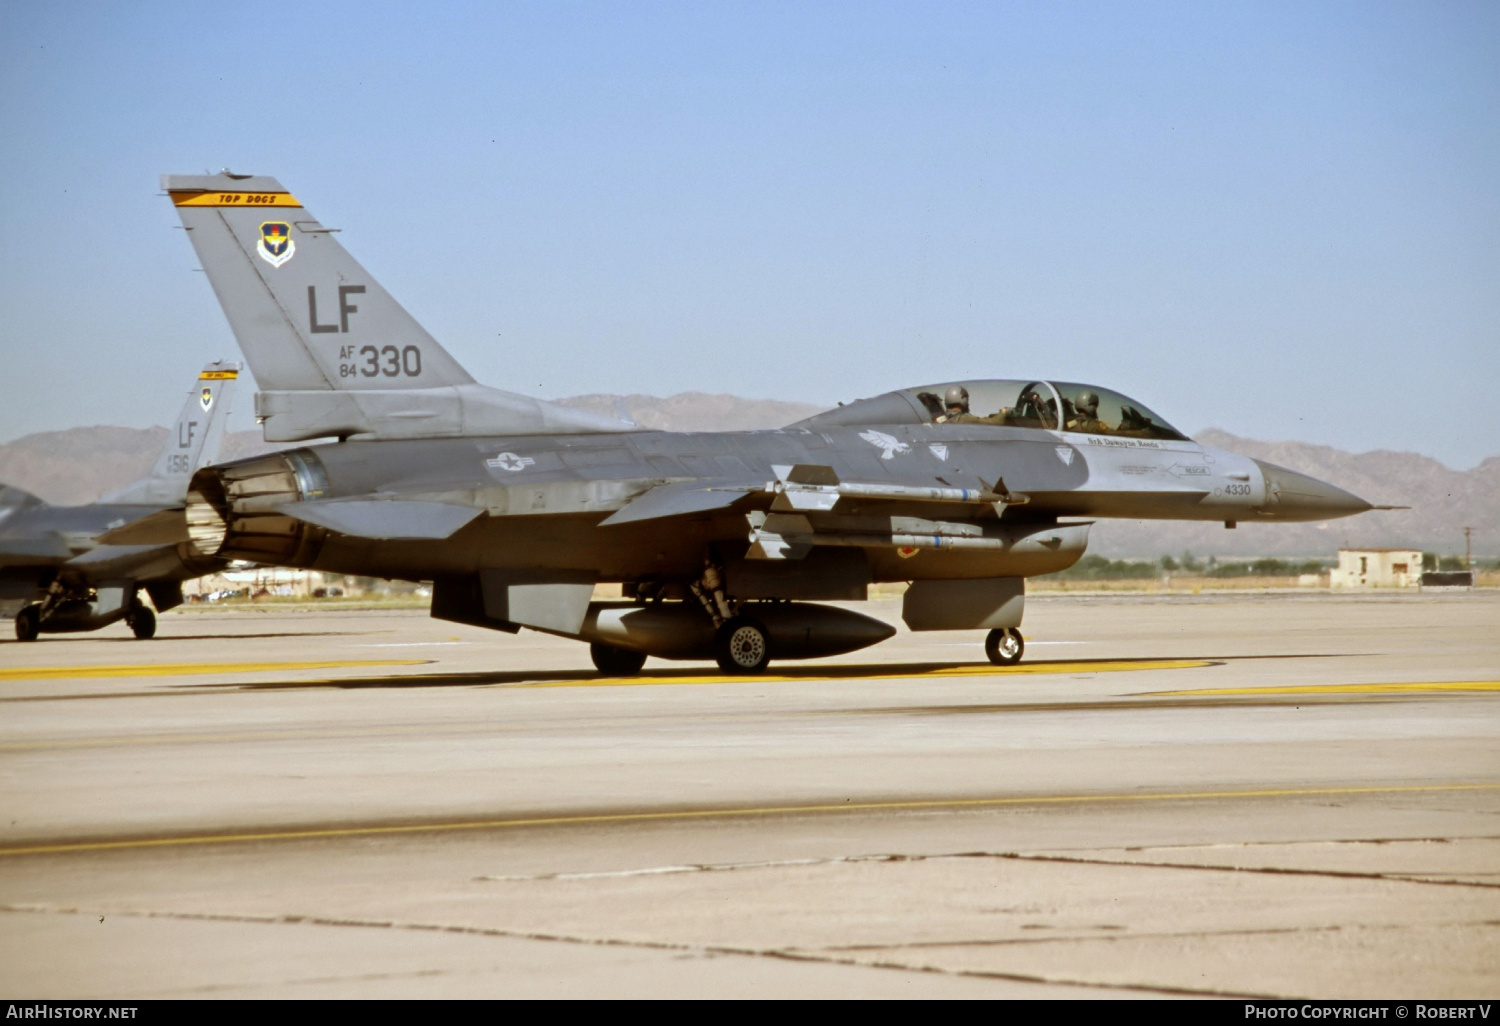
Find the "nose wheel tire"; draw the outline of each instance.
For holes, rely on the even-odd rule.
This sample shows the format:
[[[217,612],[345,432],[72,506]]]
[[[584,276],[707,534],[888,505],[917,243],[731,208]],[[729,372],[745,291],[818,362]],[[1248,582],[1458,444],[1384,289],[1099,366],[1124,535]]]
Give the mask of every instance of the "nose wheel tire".
[[[985,642],[985,651],[990,661],[997,665],[1013,665],[1020,662],[1024,649],[1024,642],[1018,630],[1011,628],[990,630]]]
[[[39,626],[40,614],[39,609],[35,604],[21,609],[15,617],[15,632],[17,640],[24,642],[35,641],[40,633]]]
[[[637,674],[642,669],[647,654],[600,643],[591,643],[590,654],[596,668],[603,674],[614,676],[631,676]]]
[[[143,606],[136,606],[125,619],[137,639],[146,640],[154,636],[156,629],[156,616],[150,608]]]
[[[749,617],[737,616],[725,622],[717,631],[714,644],[716,661],[725,674],[744,675],[754,675],[764,671],[770,661],[770,649],[769,636],[764,626],[758,621]]]

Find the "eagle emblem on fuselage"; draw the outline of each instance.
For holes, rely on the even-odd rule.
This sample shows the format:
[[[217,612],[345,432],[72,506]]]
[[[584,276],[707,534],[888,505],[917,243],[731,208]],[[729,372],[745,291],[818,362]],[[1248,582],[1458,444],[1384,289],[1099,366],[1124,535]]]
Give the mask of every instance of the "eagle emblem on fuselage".
[[[881,459],[890,460],[897,454],[910,451],[911,445],[888,434],[871,429],[860,433],[859,437],[874,446],[882,450]]]

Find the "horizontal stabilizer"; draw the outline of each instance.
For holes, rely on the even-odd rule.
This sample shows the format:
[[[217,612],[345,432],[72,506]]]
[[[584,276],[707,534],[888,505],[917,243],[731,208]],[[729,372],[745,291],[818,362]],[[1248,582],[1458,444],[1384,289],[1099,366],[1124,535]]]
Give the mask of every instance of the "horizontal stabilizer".
[[[412,500],[335,500],[287,503],[277,508],[285,515],[346,535],[376,539],[442,540],[448,538],[481,514],[483,510],[444,503]]]
[[[601,522],[601,526],[610,526],[633,522],[706,512],[728,507],[759,485],[706,485],[702,482],[694,481],[659,486],[645,493]]]
[[[185,511],[182,507],[157,511],[126,524],[103,533],[97,539],[100,544],[126,546],[155,546],[175,544],[189,540]]]
[[[67,566],[77,568],[88,569],[107,564],[112,564],[124,560],[133,560],[156,552],[167,546],[150,544],[122,545],[105,544],[98,545],[92,549],[69,560]]]

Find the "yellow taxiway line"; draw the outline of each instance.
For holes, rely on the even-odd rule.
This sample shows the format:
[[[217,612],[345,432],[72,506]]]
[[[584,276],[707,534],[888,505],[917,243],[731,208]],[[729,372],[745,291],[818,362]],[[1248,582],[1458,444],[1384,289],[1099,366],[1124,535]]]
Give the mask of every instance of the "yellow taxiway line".
[[[1204,659],[1173,659],[1169,660],[1113,660],[1031,663],[1003,666],[976,664],[930,668],[871,667],[854,665],[816,667],[800,673],[767,673],[752,675],[703,675],[590,678],[556,681],[522,682],[502,686],[520,688],[595,687],[712,684],[747,684],[793,682],[824,682],[844,679],[875,680],[977,677],[1037,674],[1071,674],[1195,668],[1215,665],[1219,661]]]
[[[83,666],[61,666],[0,669],[0,681],[19,680],[199,675],[218,673],[247,673],[342,668],[379,667],[423,665],[431,660],[326,660],[320,661],[228,663],[101,665]]]
[[[1388,683],[1300,685],[1160,691],[1141,693],[1150,696],[1228,696],[1363,693],[1467,692],[1487,692],[1500,691],[1500,681],[1454,681],[1450,682],[1396,682]]]
[[[515,681],[492,686],[512,688],[595,687],[766,683],[832,681],[844,679],[872,680],[979,677],[1039,674],[1070,674],[1192,668],[1216,665],[1216,660],[1198,659],[1145,660],[1141,659],[1027,663],[1004,667],[984,664],[929,667],[834,665],[756,675],[695,674],[621,677],[583,677],[553,681]],[[301,670],[432,665],[431,659],[406,660],[327,660],[323,661],[62,666],[0,669],[0,681],[257,673]],[[295,680],[283,682],[291,688],[322,681]]]
[[[1463,784],[1260,789],[1250,790],[1024,796],[983,798],[845,802],[838,803],[675,810],[651,812],[555,815],[397,825],[294,829],[174,836],[104,841],[86,841],[0,847],[0,857],[10,856],[298,840],[329,839],[534,827],[682,821],[719,818],[743,818],[818,814],[857,811],[903,811],[976,809],[1043,805],[1320,797],[1387,794],[1444,793],[1500,790],[1500,781]]]

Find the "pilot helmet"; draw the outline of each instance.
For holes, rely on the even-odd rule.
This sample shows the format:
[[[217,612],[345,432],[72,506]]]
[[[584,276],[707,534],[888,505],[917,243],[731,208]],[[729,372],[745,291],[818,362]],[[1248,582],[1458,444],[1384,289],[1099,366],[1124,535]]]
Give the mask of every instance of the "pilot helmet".
[[[956,385],[948,388],[945,394],[945,408],[959,407],[961,411],[965,413],[969,412],[970,406],[969,394],[963,386]]]
[[[1074,403],[1075,408],[1096,418],[1099,402],[1099,396],[1091,391],[1085,391],[1078,394]]]

